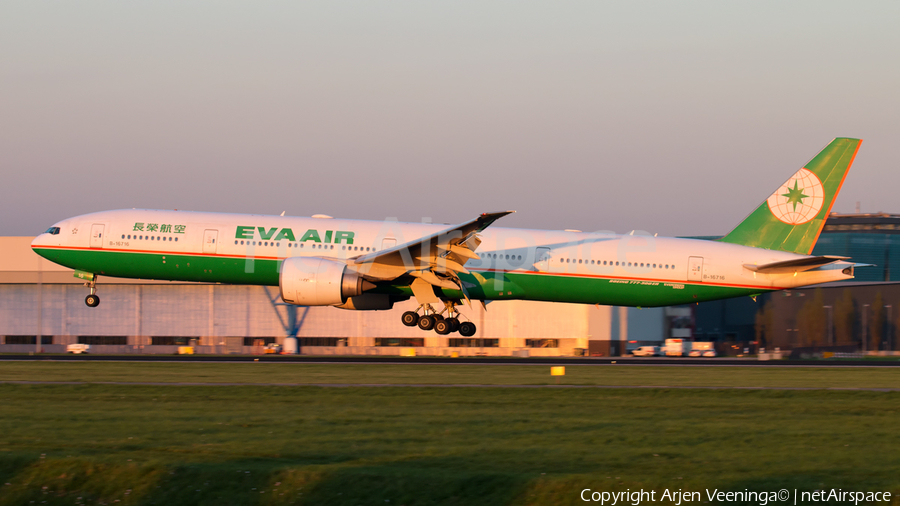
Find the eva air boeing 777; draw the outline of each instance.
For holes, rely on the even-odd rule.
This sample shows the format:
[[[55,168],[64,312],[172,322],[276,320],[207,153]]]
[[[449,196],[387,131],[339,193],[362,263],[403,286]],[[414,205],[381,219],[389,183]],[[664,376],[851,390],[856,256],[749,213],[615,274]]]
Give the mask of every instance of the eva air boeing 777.
[[[60,221],[34,240],[31,247],[41,256],[74,270],[90,289],[85,303],[92,308],[100,304],[95,285],[99,276],[220,283],[278,286],[285,303],[306,306],[331,306],[353,310],[385,310],[414,296],[420,308],[402,314],[402,323],[443,334],[455,332],[471,337],[477,329],[458,312],[462,301],[526,300],[628,306],[664,306],[741,296],[852,278],[854,265],[843,257],[810,255],[860,144],[858,139],[836,138],[808,163],[792,175],[731,232],[717,241],[603,233],[509,229],[490,226],[512,211],[484,214],[457,226],[336,219],[327,216],[297,217],[148,210],[115,210],[82,215]]]

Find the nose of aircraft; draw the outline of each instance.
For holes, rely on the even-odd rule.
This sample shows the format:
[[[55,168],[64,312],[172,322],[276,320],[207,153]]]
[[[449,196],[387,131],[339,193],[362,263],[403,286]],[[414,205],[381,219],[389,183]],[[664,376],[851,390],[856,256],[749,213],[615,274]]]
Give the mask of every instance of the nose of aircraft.
[[[37,236],[31,243],[32,250],[37,254],[41,256],[47,258],[42,247],[47,245],[47,234],[44,233]]]
[[[45,247],[59,244],[59,240],[61,228],[57,225],[56,225],[43,233],[38,235],[31,243],[32,249],[38,254],[46,258],[47,258]]]

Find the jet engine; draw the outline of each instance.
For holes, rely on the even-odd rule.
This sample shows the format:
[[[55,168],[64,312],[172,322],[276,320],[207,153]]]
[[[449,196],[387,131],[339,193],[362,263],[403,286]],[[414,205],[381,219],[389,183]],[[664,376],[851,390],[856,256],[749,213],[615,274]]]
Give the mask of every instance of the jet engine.
[[[282,300],[290,304],[308,306],[340,305],[346,302],[348,298],[360,295],[363,291],[375,287],[356,272],[348,269],[345,263],[319,257],[294,257],[284,260],[282,265],[279,282]]]

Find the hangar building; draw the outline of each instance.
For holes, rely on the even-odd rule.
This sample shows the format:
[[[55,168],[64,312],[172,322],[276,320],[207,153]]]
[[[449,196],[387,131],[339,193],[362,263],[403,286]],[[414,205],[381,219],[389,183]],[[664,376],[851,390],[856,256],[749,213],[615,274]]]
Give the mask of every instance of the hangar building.
[[[2,237],[0,247],[0,352],[64,352],[66,345],[76,343],[90,344],[94,353],[176,353],[178,345],[194,345],[197,353],[259,353],[261,344],[282,343],[286,337],[298,336],[302,354],[398,354],[402,348],[415,347],[420,355],[506,355],[554,356],[587,353],[595,355],[620,354],[628,340],[658,340],[664,333],[663,310],[520,301],[491,302],[485,308],[478,302],[461,310],[479,329],[473,338],[462,338],[458,333],[444,336],[401,325],[401,312],[417,308],[414,301],[399,303],[390,311],[351,311],[328,307],[297,307],[283,304],[277,287],[185,283],[100,277],[97,289],[102,301],[97,308],[88,308],[83,301],[88,291],[70,270],[50,262],[31,252],[31,237]]]

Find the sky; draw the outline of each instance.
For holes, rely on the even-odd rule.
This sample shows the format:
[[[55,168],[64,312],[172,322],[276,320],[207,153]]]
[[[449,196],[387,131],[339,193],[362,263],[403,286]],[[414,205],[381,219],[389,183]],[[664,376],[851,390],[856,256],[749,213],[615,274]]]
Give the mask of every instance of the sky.
[[[502,226],[628,233],[636,229],[667,236],[726,234],[836,135],[865,139],[833,211],[900,212],[900,34],[899,2],[533,2],[529,1],[239,2],[0,2],[0,211],[0,235],[36,235],[61,218],[122,207],[308,216],[319,212],[342,218],[460,223],[488,211],[517,210]]]

